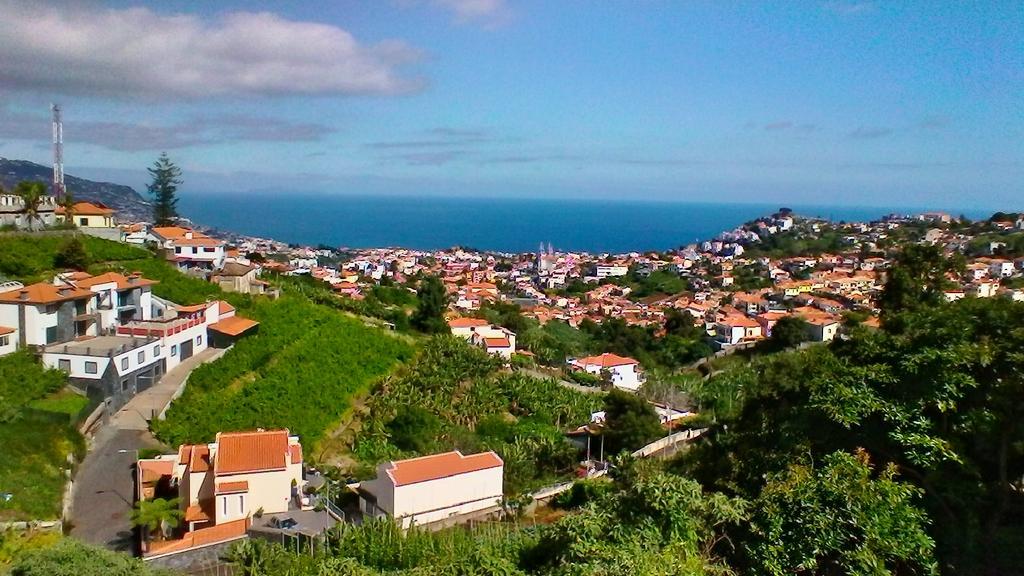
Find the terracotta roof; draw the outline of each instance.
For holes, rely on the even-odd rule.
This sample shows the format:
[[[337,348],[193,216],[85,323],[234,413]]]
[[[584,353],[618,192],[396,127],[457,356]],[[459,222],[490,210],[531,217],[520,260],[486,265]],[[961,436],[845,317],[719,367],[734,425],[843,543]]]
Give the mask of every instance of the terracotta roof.
[[[15,332],[17,328],[13,328],[4,326],[0,326],[0,336],[11,334]]]
[[[237,316],[231,316],[210,325],[209,329],[216,331],[229,336],[237,336],[245,332],[258,325],[258,322],[245,318]]]
[[[114,214],[114,210],[100,203],[83,202],[74,202],[73,209],[73,215],[92,216],[109,216]],[[56,214],[64,214],[65,210],[64,206],[59,206],[56,210]]]
[[[221,475],[286,469],[289,450],[288,430],[267,431],[236,433],[219,433],[217,437],[218,450],[216,460],[216,475]]]
[[[597,365],[603,368],[608,368],[617,366],[632,365],[640,364],[638,361],[632,358],[619,356],[612,353],[605,353],[598,356],[585,357],[576,360],[576,363],[581,366]]]
[[[235,311],[235,308],[229,303],[225,301],[221,300],[218,303],[219,307],[218,311],[221,316],[228,314]]]
[[[94,293],[89,290],[69,287],[61,287],[46,283],[38,283],[32,285],[0,293],[0,302],[9,303],[48,304],[94,297]]]
[[[750,328],[761,326],[756,321],[748,317],[740,315],[728,315],[721,323],[731,326]]]
[[[212,247],[223,246],[225,243],[219,240],[207,237],[194,237],[190,239],[182,237],[173,239],[174,246],[191,246]]]
[[[448,325],[452,328],[461,328],[487,326],[491,323],[483,319],[475,318],[457,318],[448,322]]]
[[[104,274],[74,280],[77,287],[84,288],[89,288],[101,284],[116,283],[118,290],[124,290],[136,287],[152,285],[158,283],[158,281],[148,279],[136,276],[134,280],[121,274],[114,272],[109,272]]]
[[[213,520],[212,509],[212,500],[207,503],[203,503],[189,506],[186,510],[184,518],[186,522],[208,522]]]
[[[207,472],[212,468],[210,460],[210,451],[208,446],[204,445],[195,445],[191,447],[189,459],[189,472]]]
[[[168,226],[164,227],[154,227],[150,230],[164,239],[171,239],[184,238],[186,233],[193,232],[193,237],[201,237],[206,236],[200,232],[196,232],[186,228],[175,226]]]
[[[484,338],[484,342],[486,347],[491,348],[505,348],[510,347],[510,342],[508,338],[501,337],[503,338]]]
[[[174,309],[180,313],[192,313],[207,310],[211,305],[210,301],[205,303],[193,305],[173,305]]]
[[[173,473],[174,461],[169,459],[162,459],[158,460],[139,460],[138,465],[141,475],[142,482],[146,483],[159,481],[163,476],[169,476]]]
[[[290,445],[290,460],[291,464],[301,464],[302,460],[302,447],[300,444]]]
[[[401,486],[449,477],[476,471],[503,466],[503,462],[494,451],[465,456],[458,451],[443,453],[405,460],[391,462],[387,472],[396,486]]]
[[[227,494],[247,492],[249,490],[247,481],[239,481],[235,482],[222,482],[216,484],[216,494]]]

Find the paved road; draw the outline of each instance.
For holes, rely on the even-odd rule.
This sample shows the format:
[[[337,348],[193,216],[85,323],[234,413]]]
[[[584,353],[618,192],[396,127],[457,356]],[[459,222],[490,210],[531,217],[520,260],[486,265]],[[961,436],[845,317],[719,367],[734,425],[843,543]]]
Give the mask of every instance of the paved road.
[[[103,425],[90,442],[90,451],[80,466],[76,475],[71,514],[72,522],[71,535],[84,541],[118,551],[133,552],[135,541],[130,523],[130,516],[134,501],[134,465],[139,450],[145,448],[160,448],[161,444],[149,433],[149,421],[169,404],[176,390],[194,368],[223,354],[222,350],[207,349],[182,363],[166,374],[157,384],[137,395]]]

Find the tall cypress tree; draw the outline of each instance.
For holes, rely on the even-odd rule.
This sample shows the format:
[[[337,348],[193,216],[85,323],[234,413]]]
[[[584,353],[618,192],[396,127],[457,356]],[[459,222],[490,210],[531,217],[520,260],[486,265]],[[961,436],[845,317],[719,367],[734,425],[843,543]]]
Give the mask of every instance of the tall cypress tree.
[[[156,225],[170,225],[178,215],[176,208],[177,202],[176,193],[178,186],[182,184],[181,171],[169,158],[166,152],[163,152],[151,168],[147,169],[152,177],[152,183],[148,186],[148,190],[153,200],[153,217]]]

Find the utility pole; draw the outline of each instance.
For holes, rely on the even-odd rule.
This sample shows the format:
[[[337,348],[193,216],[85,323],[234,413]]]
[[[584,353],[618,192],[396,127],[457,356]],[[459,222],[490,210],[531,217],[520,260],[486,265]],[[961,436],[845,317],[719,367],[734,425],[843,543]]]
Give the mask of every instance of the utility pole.
[[[64,198],[65,192],[63,157],[62,116],[62,110],[59,104],[51,104],[53,140],[53,195],[59,201]]]

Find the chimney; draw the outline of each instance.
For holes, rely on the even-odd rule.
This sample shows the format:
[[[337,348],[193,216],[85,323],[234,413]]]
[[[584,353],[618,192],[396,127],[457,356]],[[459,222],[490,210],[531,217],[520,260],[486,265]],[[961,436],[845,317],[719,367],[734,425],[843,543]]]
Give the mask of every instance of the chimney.
[[[187,239],[193,239],[193,232],[191,231],[186,231],[184,237]]]

